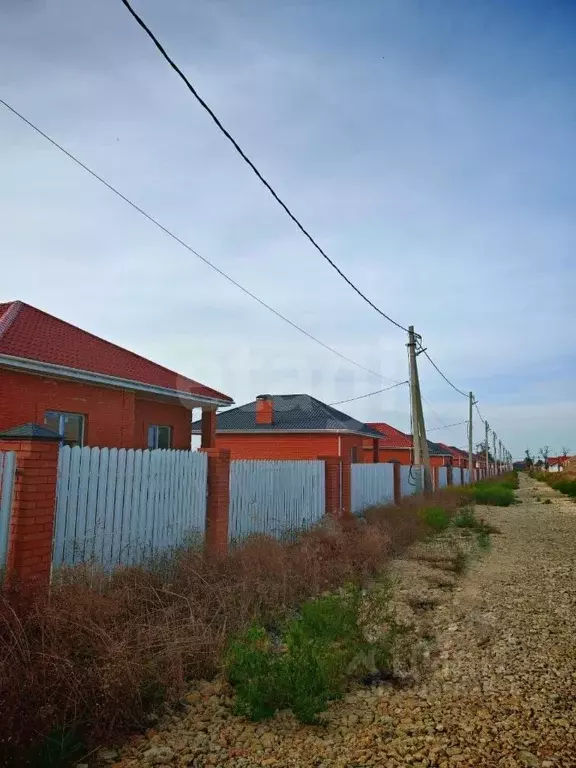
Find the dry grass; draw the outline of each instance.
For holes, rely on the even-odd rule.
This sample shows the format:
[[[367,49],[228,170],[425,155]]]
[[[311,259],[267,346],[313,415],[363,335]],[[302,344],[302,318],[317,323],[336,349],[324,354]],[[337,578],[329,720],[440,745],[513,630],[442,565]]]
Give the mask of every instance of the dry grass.
[[[182,551],[157,569],[121,568],[111,578],[80,567],[61,573],[50,593],[25,599],[16,589],[0,592],[0,764],[25,764],[24,756],[30,747],[44,744],[49,736],[77,731],[87,748],[111,742],[144,725],[147,713],[163,704],[176,702],[186,690],[186,680],[210,677],[219,669],[226,639],[256,618],[266,622],[281,617],[310,597],[350,581],[360,583],[381,571],[390,557],[420,537],[431,533],[418,512],[427,504],[421,499],[410,499],[400,507],[385,507],[371,510],[364,521],[353,520],[343,526],[334,524],[301,534],[291,543],[280,543],[265,536],[254,536],[224,557],[210,560],[194,549]],[[436,494],[432,503],[455,515],[463,494],[450,489]]]

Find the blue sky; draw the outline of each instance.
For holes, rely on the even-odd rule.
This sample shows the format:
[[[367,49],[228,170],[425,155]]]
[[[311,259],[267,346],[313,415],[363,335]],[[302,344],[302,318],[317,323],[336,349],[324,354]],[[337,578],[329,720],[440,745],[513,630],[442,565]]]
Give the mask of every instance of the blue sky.
[[[170,4],[141,0],[136,6],[221,118],[337,263],[391,316],[419,330],[432,356],[462,390],[475,390],[485,416],[516,455],[549,443],[554,453],[566,445],[576,452],[576,344],[572,330],[575,318],[576,88],[575,7],[572,2],[513,0],[385,0],[356,3],[322,0],[171,0]],[[406,338],[356,297],[302,237],[236,155],[117,0],[79,3],[69,0],[3,2],[0,12],[0,93],[7,100],[222,269],[318,337],[370,369],[396,380],[406,379]],[[20,298],[232,395],[239,404],[262,392],[307,392],[329,402],[359,395],[388,383],[343,362],[282,323],[128,208],[5,110],[0,110],[2,299]],[[422,360],[421,375],[429,428],[465,419],[467,404]],[[408,427],[408,392],[402,388],[343,407],[354,417]],[[463,445],[466,431],[458,428],[430,433],[432,438]]]

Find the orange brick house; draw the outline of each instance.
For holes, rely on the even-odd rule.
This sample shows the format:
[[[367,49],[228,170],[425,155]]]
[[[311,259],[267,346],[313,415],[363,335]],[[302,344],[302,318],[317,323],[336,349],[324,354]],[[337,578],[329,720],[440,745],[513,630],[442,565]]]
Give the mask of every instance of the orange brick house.
[[[231,450],[231,459],[314,459],[327,456],[338,456],[354,462],[364,462],[366,453],[363,449],[363,441],[369,441],[374,449],[380,434],[365,424],[306,394],[287,395],[261,395],[253,402],[216,414],[216,448]],[[200,421],[192,424],[192,434],[200,434],[201,428]]]
[[[123,448],[191,448],[191,415],[193,407],[201,408],[204,426],[203,447],[213,447],[214,410],[234,403],[230,397],[100,338],[20,301],[0,304],[0,432],[24,423],[42,424],[63,436],[65,444]]]
[[[412,436],[404,433],[388,424],[380,422],[370,422],[366,425],[379,434],[378,446],[377,451],[380,462],[396,462],[403,465],[412,465],[414,460]],[[452,454],[445,447],[427,440],[431,467],[452,466]],[[375,452],[371,442],[365,441],[363,445],[364,457],[364,462],[368,463],[372,462]]]

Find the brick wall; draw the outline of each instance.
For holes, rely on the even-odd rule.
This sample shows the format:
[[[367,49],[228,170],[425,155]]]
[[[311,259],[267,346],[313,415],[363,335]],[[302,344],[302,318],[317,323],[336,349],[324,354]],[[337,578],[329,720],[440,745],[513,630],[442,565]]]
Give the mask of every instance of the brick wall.
[[[180,405],[136,399],[132,392],[8,370],[0,368],[0,431],[28,422],[43,424],[45,411],[50,410],[83,414],[86,418],[84,442],[89,446],[128,448],[147,448],[147,428],[149,424],[169,425],[173,427],[174,448],[190,449],[190,434],[191,412]]]
[[[315,459],[319,456],[329,455],[334,456],[338,455],[338,439],[336,434],[316,434],[297,433],[293,434],[255,434],[251,435],[239,434],[232,435],[216,434],[216,448],[230,450],[232,459],[275,459],[294,460]]]
[[[356,447],[357,462],[361,463],[366,461],[362,445],[363,437],[354,435],[340,435],[329,433],[321,434],[307,433],[279,434],[216,434],[216,448],[227,449],[231,451],[232,459],[260,459],[295,460],[316,459],[320,456],[339,456],[350,461],[353,457],[353,451]]]
[[[396,461],[403,465],[410,465],[412,455],[410,449],[393,449],[379,447],[379,461],[380,463]],[[364,463],[372,463],[372,447],[371,444],[369,448],[364,447]]]
[[[147,448],[148,426],[153,425],[170,425],[173,430],[173,449],[190,450],[191,446],[191,411],[179,405],[148,400],[137,397],[135,401],[135,423],[133,448]]]
[[[4,451],[15,451],[17,468],[10,515],[8,547],[5,575],[7,581],[15,580],[47,584],[50,576],[55,508],[58,455],[58,442],[41,442],[22,439],[9,441],[0,440],[0,449]]]

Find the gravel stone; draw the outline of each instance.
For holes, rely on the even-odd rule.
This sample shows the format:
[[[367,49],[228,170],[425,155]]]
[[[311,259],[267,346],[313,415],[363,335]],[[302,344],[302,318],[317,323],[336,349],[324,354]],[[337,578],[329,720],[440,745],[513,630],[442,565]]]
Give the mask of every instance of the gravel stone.
[[[174,768],[218,766],[222,768],[358,768],[362,766],[452,768],[576,768],[576,504],[540,483],[522,476],[518,504],[507,508],[477,507],[476,515],[502,531],[492,536],[492,550],[483,554],[473,549],[475,537],[455,532],[421,543],[391,566],[397,610],[415,627],[407,652],[407,666],[418,665],[418,674],[410,667],[409,685],[376,684],[369,688],[352,687],[345,699],[331,704],[320,727],[300,725],[288,711],[257,725],[232,714],[233,693],[223,680],[196,682],[186,697],[186,711],[168,721],[160,720],[146,736],[122,748],[115,768],[147,768],[153,764],[149,753],[172,755],[168,763]],[[472,556],[466,574],[453,573],[450,557],[456,542]],[[536,495],[553,500],[549,506],[536,502]]]

